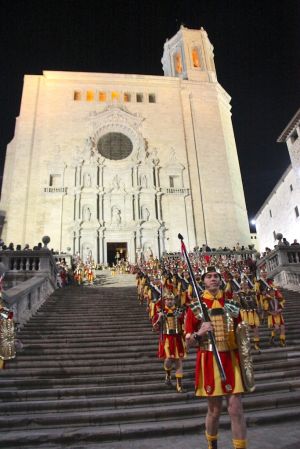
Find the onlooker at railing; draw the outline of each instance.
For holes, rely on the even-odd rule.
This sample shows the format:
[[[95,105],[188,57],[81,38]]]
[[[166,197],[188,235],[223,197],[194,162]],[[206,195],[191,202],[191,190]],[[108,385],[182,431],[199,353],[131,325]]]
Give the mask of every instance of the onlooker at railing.
[[[39,241],[38,245],[33,247],[33,250],[38,250],[42,249],[42,243],[40,242]]]
[[[14,251],[14,244],[11,242],[8,247],[7,249],[10,250]]]
[[[287,240],[286,238],[281,239],[283,240],[283,244],[286,246],[290,246],[290,244]]]
[[[25,244],[24,248],[22,249],[25,250],[30,250],[29,244]]]
[[[298,239],[294,239],[293,243],[289,246],[299,246],[300,245],[297,240]]]

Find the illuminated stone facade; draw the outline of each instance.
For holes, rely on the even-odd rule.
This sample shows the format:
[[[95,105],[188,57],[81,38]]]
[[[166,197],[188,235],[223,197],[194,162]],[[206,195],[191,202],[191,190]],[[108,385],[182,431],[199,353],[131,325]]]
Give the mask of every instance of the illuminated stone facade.
[[[260,252],[265,250],[266,247],[272,248],[277,244],[276,235],[280,232],[291,244],[296,238],[300,243],[300,140],[300,108],[293,117],[279,137],[277,142],[282,143],[286,143],[288,148],[291,164],[286,170],[256,215],[255,219]]]
[[[210,247],[251,243],[243,190],[231,119],[230,97],[218,83],[214,63],[213,48],[204,30],[192,30],[182,27],[177,34],[165,43],[162,61],[165,76],[154,76],[96,73],[54,72],[46,71],[40,76],[25,75],[20,115],[17,120],[15,135],[7,150],[1,205],[6,215],[3,236],[6,242],[35,245],[44,234],[51,237],[50,247],[62,251],[79,252],[85,257],[90,251],[98,262],[110,261],[117,246],[133,261],[143,253],[145,257],[179,250],[178,231],[183,234],[189,249],[206,242]]]

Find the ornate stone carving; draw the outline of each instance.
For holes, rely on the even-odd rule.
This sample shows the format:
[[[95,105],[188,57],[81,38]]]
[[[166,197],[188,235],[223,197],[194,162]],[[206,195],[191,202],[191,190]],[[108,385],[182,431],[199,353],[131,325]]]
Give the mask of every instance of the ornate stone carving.
[[[91,212],[89,207],[88,206],[84,206],[83,208],[83,212],[82,217],[83,215],[83,221],[86,222],[90,222],[91,220]]]
[[[121,133],[127,136],[131,140],[133,148],[132,151],[133,156],[137,157],[136,154],[140,157],[146,148],[145,141],[140,131],[141,125],[144,119],[138,114],[131,114],[125,106],[108,106],[101,112],[94,112],[89,114],[88,119],[90,122],[92,130],[92,135],[90,138],[89,145],[93,142],[97,143],[100,138],[106,134],[111,133]]]
[[[111,209],[111,223],[116,225],[120,225],[121,223],[121,213],[120,209],[116,206],[113,206]]]

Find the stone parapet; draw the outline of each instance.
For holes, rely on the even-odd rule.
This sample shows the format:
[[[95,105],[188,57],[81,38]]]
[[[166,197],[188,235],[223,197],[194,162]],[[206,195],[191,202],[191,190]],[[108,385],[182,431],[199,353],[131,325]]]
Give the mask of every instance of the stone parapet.
[[[4,289],[2,292],[3,299],[8,307],[13,311],[15,321],[21,326],[28,321],[56,288],[56,281],[57,269],[55,260],[51,252],[47,249],[43,249],[36,251],[31,250],[27,251],[1,251],[0,255],[1,271],[5,273]]]
[[[56,282],[51,278],[47,276],[35,276],[7,290],[2,292],[3,299],[9,308],[14,314],[14,319],[20,328],[32,317],[56,288]]]
[[[276,284],[282,287],[300,291],[300,245],[292,247],[280,246],[272,251],[257,262],[258,271],[265,268],[269,276],[273,278]]]

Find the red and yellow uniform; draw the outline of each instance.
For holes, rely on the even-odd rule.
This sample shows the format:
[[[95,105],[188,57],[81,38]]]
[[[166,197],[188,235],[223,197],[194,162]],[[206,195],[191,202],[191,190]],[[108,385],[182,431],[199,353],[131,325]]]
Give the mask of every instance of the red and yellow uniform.
[[[267,313],[267,318],[268,328],[272,329],[270,343],[273,345],[276,332],[280,332],[279,338],[281,347],[285,347],[285,322],[283,316],[283,312],[285,300],[281,293],[278,289],[274,288],[270,288],[265,294],[263,298],[264,304],[264,309]]]
[[[92,266],[88,266],[87,271],[87,281],[91,284],[93,284],[95,276],[94,273],[93,268]]]
[[[81,285],[83,281],[83,271],[81,266],[77,266],[74,271],[74,278],[75,282],[79,285]]]
[[[183,336],[183,312],[175,306],[171,307],[164,306],[162,311],[161,311],[163,315],[161,324],[162,328],[162,338],[160,338],[158,352],[158,357],[163,359],[168,358],[175,359],[182,358],[186,356],[185,342]],[[154,325],[159,319],[158,314],[159,312],[157,311],[153,318]]]
[[[260,320],[259,313],[260,307],[260,303],[258,300],[257,295],[254,289],[249,288],[247,282],[242,282],[240,291],[238,292],[238,296],[241,308],[240,313],[242,320],[253,330],[254,336],[253,341],[255,350],[260,350],[260,345],[259,347],[260,339],[259,332]]]
[[[222,396],[228,394],[235,394],[244,392],[244,388],[241,375],[240,362],[236,340],[235,331],[236,326],[241,320],[240,315],[237,319],[229,315],[225,308],[225,298],[223,292],[219,290],[215,297],[206,290],[203,292],[202,299],[208,309],[211,321],[213,326],[216,344],[226,376],[226,382],[221,381],[220,375],[211,346],[206,336],[201,339],[199,346],[197,357],[196,368],[195,387],[197,396]],[[186,334],[192,334],[200,328],[202,321],[195,316],[191,309],[189,309],[186,316],[185,329]]]
[[[158,357],[164,360],[164,369],[166,374],[165,381],[166,385],[171,386],[171,373],[174,363],[175,365],[176,389],[179,394],[183,392],[182,384],[183,372],[183,359],[186,355],[185,342],[183,336],[183,329],[184,315],[182,310],[175,305],[175,297],[171,292],[166,295],[163,295],[162,301],[164,301],[164,305],[162,309],[155,314],[153,320],[153,328],[160,331],[160,335],[158,351]]]

